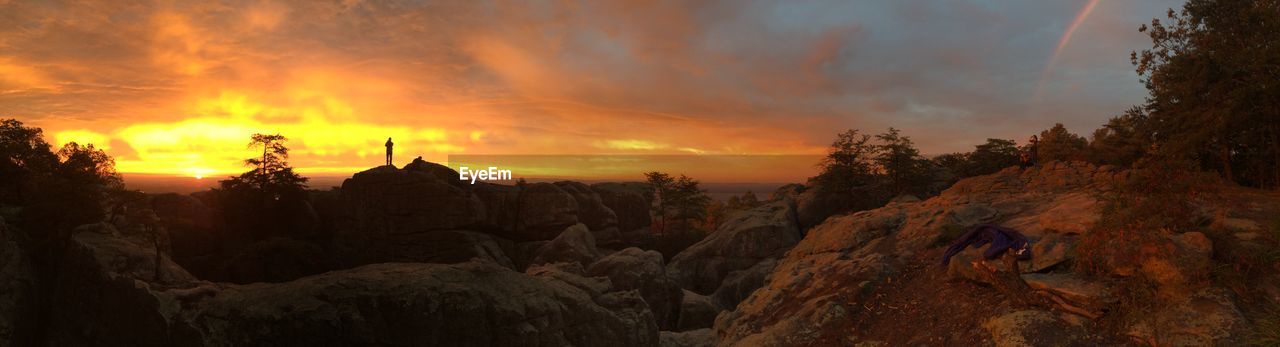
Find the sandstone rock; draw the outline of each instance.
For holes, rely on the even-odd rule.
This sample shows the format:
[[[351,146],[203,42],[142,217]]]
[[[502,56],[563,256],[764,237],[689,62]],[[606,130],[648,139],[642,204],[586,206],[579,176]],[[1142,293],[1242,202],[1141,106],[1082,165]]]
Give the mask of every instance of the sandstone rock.
[[[611,280],[607,277],[587,277],[585,269],[579,263],[554,263],[535,265],[528,268],[525,273],[535,277],[551,279],[571,285],[587,293],[593,298],[598,298],[604,294],[613,291],[613,286]]]
[[[901,271],[901,259],[936,246],[939,234],[951,225],[984,221],[1012,227],[1013,220],[1022,222],[1014,228],[1038,238],[1053,233],[1068,234],[1097,217],[1098,210],[1091,207],[1078,208],[1054,201],[1065,197],[1086,205],[1093,204],[1086,198],[1112,184],[1115,173],[1101,173],[1091,165],[1083,163],[1058,163],[1044,167],[1006,169],[994,174],[963,179],[939,195],[922,202],[889,204],[881,208],[831,218],[809,230],[805,237],[780,259],[765,285],[739,304],[733,311],[720,313],[714,326],[721,345],[811,345],[822,332],[846,326],[867,294],[888,276]],[[952,264],[972,266],[964,256],[978,252],[971,248],[952,260]],[[1047,213],[1076,214],[1049,217]]]
[[[567,262],[579,264],[583,266],[589,265],[596,261],[601,255],[597,249],[593,234],[582,224],[576,224],[566,229],[550,242],[540,247],[531,264],[542,264],[560,262]]]
[[[777,265],[777,261],[773,259],[768,259],[760,262],[748,269],[731,272],[711,296],[713,303],[718,310],[733,310],[738,304],[764,285],[766,279]]]
[[[710,347],[715,345],[715,341],[713,333],[710,329],[700,329],[681,332],[661,331],[659,337],[659,346],[664,347]]]
[[[722,280],[732,271],[748,269],[763,260],[779,257],[797,243],[801,237],[796,221],[794,207],[785,201],[777,201],[733,215],[707,237],[673,257],[667,269],[683,287],[699,293],[710,294],[720,287]]]
[[[1173,304],[1156,305],[1154,311],[1139,316],[1139,321],[1128,328],[1128,335],[1141,343],[1156,345],[1183,346],[1238,345],[1248,337],[1248,333],[1245,329],[1246,320],[1237,308],[1229,291],[1219,288],[1207,288],[1202,291],[1186,297]]]
[[[1105,284],[1086,280],[1076,275],[1067,273],[1057,273],[1053,274],[1026,274],[1020,275],[1029,288],[1043,292],[1047,301],[1055,303],[1063,311],[1092,319],[1096,319],[1102,316],[1109,307],[1117,301],[1111,294]]]
[[[33,326],[31,316],[35,300],[36,280],[32,263],[27,252],[22,248],[14,231],[6,226],[2,218],[0,220],[0,346],[14,346],[31,344]]]
[[[581,289],[554,278],[532,277],[486,262],[470,262],[459,264],[376,264],[309,277],[286,283],[227,287],[184,315],[205,345],[438,345],[461,346],[522,345],[566,345],[589,346],[606,345],[653,346],[657,344],[657,330],[644,322],[647,317],[643,300],[623,294],[601,296],[599,303]]]
[[[584,270],[569,265],[540,267],[527,276],[486,260],[455,264],[388,263],[320,274],[284,283],[261,283],[245,285],[215,285],[195,280],[166,258],[160,258],[164,276],[154,278],[155,256],[144,243],[134,242],[105,224],[83,226],[74,235],[59,273],[47,335],[52,345],[149,346],[192,345],[439,345],[462,346],[513,345],[603,345],[656,346],[658,333],[653,316],[638,291],[613,291],[607,278],[588,278],[578,275]]]
[[[994,268],[1004,270],[1008,270],[1002,262],[997,259],[988,261],[983,258],[982,253],[984,248],[975,248],[969,247],[953,256],[950,260],[947,267],[947,273],[948,277],[954,280],[966,280],[981,283],[987,283],[988,277],[981,273],[986,268]],[[981,264],[975,265],[976,262],[985,262],[985,265]]]
[[[519,229],[519,211],[521,200],[522,187],[482,182],[478,182],[469,188],[483,204],[486,212],[483,229],[492,231],[497,235],[509,238]]]
[[[616,214],[613,210],[603,204],[602,199],[599,194],[583,183],[570,181],[562,181],[553,183],[557,186],[573,197],[577,203],[578,209],[578,218],[580,222],[586,225],[589,230],[597,230],[612,227],[617,227],[618,223]]]
[[[913,195],[906,194],[900,195],[890,200],[889,203],[911,203],[922,202],[919,198]]]
[[[180,344],[178,334],[171,326],[180,316],[181,304],[176,296],[157,289],[164,288],[194,286],[195,278],[165,257],[161,257],[159,277],[154,249],[141,240],[129,240],[108,224],[89,224],[76,229],[64,253],[51,298],[47,336],[50,345],[143,346],[168,346]]]
[[[1049,312],[1037,310],[1025,310],[1005,314],[991,319],[982,325],[991,333],[994,344],[998,347],[1012,347],[1058,345],[1070,346],[1075,345],[1089,345],[1078,328],[1070,326],[1059,320]]]
[[[651,223],[649,202],[645,192],[646,183],[598,183],[590,186],[591,190],[598,194],[601,203],[615,213],[618,228],[624,232],[640,229],[647,229]]]
[[[520,196],[519,211],[520,220],[518,229],[512,234],[511,239],[523,241],[546,240],[555,238],[562,230],[579,222],[578,216],[579,210],[577,202],[573,196],[551,183],[534,183],[528,185]]]
[[[1264,229],[1260,223],[1254,220],[1242,218],[1223,217],[1215,221],[1219,227],[1234,231],[1239,231],[1243,232],[1256,231]]]
[[[676,282],[669,278],[663,264],[662,255],[656,251],[645,251],[632,247],[609,255],[590,265],[587,269],[587,274],[591,276],[605,276],[611,280],[614,290],[638,290],[650,308],[660,328],[669,330],[675,328],[679,320],[683,292]]]
[[[486,220],[485,208],[481,200],[457,179],[457,174],[450,169],[434,164],[424,162],[399,171],[391,166],[384,166],[363,171],[346,180],[342,186],[342,199],[350,220],[347,232],[356,237],[377,239],[384,235],[427,232],[434,230],[458,230],[479,225]]]
[[[1023,262],[1023,272],[1041,272],[1068,261],[1073,258],[1077,239],[1073,236],[1056,233],[1050,233],[1036,239],[1032,239],[1032,259],[1028,262]]]
[[[717,315],[720,311],[712,302],[710,298],[684,289],[680,308],[679,321],[676,327],[676,331],[685,331],[708,328],[712,326]]]
[[[508,255],[517,271],[523,271],[527,269],[533,264],[534,258],[536,258],[540,249],[552,241],[529,241],[527,242],[518,242],[514,243],[508,249]]]
[[[1213,265],[1212,254],[1212,243],[1200,232],[1189,232],[1175,235],[1163,235],[1161,239],[1151,241],[1139,248],[1139,256],[1132,260],[1122,261],[1113,261],[1118,265],[1111,271],[1120,276],[1130,276],[1140,273],[1146,278],[1154,281],[1157,286],[1157,294],[1167,299],[1176,299],[1186,297],[1204,288]]]

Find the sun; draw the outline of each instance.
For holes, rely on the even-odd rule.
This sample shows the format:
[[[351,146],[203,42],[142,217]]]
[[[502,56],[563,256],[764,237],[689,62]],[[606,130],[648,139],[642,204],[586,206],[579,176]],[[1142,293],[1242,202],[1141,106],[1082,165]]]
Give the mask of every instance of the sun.
[[[206,168],[191,168],[187,170],[190,175],[197,180],[201,180],[210,173],[213,171]]]

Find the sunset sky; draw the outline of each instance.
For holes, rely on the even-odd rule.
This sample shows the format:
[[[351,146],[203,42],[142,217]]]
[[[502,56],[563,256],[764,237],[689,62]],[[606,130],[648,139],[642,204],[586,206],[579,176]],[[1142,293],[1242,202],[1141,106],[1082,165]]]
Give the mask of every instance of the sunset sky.
[[[1083,136],[1146,95],[1129,62],[1129,52],[1150,46],[1137,28],[1182,1],[736,1],[645,2],[641,1],[299,1],[171,2],[141,3],[0,0],[0,116],[44,128],[51,142],[92,142],[115,157],[119,172],[208,175],[242,172],[248,138],[254,132],[280,132],[291,139],[292,163],[305,173],[349,173],[381,164],[383,140],[395,137],[400,165],[417,156],[443,162],[448,154],[820,154],[841,129],[857,128],[874,133],[897,126],[927,154],[969,150],[989,137],[1022,139],[1059,121]]]

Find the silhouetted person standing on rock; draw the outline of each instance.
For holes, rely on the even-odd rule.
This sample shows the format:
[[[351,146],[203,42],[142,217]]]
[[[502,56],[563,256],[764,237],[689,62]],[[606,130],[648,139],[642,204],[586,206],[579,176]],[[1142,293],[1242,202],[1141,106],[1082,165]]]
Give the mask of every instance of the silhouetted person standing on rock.
[[[389,136],[385,144],[386,150],[386,165],[393,165],[392,161],[393,149],[394,144]]]
[[[1032,135],[1028,140],[1028,142],[1020,156],[1021,167],[1025,168],[1034,166],[1038,159],[1038,139],[1036,135]]]

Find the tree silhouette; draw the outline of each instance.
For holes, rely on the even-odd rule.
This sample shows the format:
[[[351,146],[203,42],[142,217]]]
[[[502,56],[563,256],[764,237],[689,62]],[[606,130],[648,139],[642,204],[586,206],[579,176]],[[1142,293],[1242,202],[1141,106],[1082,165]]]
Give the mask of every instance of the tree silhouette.
[[[1150,26],[1144,25],[1138,29],[1150,37],[1153,47],[1131,54],[1131,59],[1150,94],[1143,108],[1149,116],[1147,123],[1162,155],[1191,159],[1203,168],[1216,170],[1225,178],[1256,186],[1280,186],[1280,102],[1280,59],[1280,45],[1276,44],[1276,33],[1280,33],[1280,1],[1190,0],[1179,11],[1169,10],[1165,20],[1153,19]]]
[[[873,161],[878,165],[888,180],[893,194],[918,193],[928,180],[929,162],[920,156],[918,151],[909,137],[902,136],[899,130],[891,127],[887,132],[875,136],[881,143],[876,147],[877,151]]]
[[[1037,148],[1037,155],[1039,160],[1043,162],[1058,160],[1058,161],[1083,160],[1088,143],[1088,141],[1079,135],[1070,132],[1060,123],[1056,123],[1054,126],[1041,132],[1039,138],[1039,142]]]
[[[251,158],[245,159],[245,165],[254,168],[237,177],[221,182],[224,189],[233,190],[241,190],[247,188],[252,188],[278,199],[286,195],[297,194],[305,190],[305,184],[308,179],[297,174],[293,170],[287,163],[289,149],[285,145],[287,138],[279,134],[253,134],[248,148],[262,148],[262,157]]]

